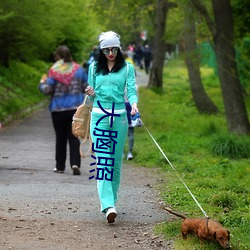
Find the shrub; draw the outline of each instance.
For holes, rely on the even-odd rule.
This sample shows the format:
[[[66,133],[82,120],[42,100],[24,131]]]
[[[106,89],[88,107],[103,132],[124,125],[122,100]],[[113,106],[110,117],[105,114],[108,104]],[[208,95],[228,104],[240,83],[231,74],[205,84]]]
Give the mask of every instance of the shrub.
[[[211,150],[213,154],[217,155],[234,159],[245,158],[249,158],[250,154],[250,150],[249,141],[247,142],[248,138],[242,138],[238,136],[234,135],[225,135],[227,136],[222,135],[213,139],[211,145]]]
[[[223,208],[227,208],[232,209],[236,207],[237,205],[235,199],[234,199],[232,194],[230,194],[227,192],[220,192],[222,193],[215,194],[212,198],[210,202],[212,205]]]

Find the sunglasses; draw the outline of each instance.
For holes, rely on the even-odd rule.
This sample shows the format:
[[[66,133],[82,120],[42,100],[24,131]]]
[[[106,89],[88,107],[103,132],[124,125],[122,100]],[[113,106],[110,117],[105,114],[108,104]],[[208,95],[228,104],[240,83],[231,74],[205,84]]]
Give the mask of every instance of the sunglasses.
[[[105,55],[109,55],[109,54],[111,50],[112,54],[117,54],[118,50],[118,47],[114,47],[110,49],[106,48],[102,49],[103,54]]]

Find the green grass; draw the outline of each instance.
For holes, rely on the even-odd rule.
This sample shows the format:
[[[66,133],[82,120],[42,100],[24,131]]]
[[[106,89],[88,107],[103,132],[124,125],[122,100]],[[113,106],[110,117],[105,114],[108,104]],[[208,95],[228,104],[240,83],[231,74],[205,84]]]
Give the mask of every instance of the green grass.
[[[197,110],[194,104],[189,86],[187,72],[183,62],[179,60],[173,60],[164,69],[164,94],[159,94],[143,87],[139,91],[140,100],[139,108],[143,122],[160,146],[174,167],[174,171],[148,134],[144,127],[136,128],[135,132],[134,165],[158,168],[164,183],[156,186],[160,191],[164,203],[176,210],[184,213],[190,217],[202,217],[203,214],[182,183],[180,178],[184,181],[208,215],[221,223],[230,230],[232,249],[250,249],[250,216],[249,212],[250,164],[250,137],[244,136],[231,135],[227,131],[226,119],[224,115],[224,109],[218,79],[210,68],[201,68],[203,83],[208,94],[221,112],[216,115],[201,115]],[[183,249],[218,249],[216,245],[212,243],[205,244],[202,248],[198,240],[191,237],[191,241],[185,242],[179,237],[181,220],[178,219],[172,222],[163,223],[156,226],[156,233],[162,234],[168,239],[175,239],[175,248],[179,250]],[[246,100],[249,113],[250,101]]]
[[[39,82],[42,74],[46,73],[48,69],[48,65],[42,62],[37,61],[33,62],[29,65],[19,62],[12,62],[9,69],[3,68],[5,67],[0,67],[0,122],[3,122],[11,115],[17,118],[20,117],[21,111],[30,108],[39,103],[46,98],[39,92],[38,87]]]

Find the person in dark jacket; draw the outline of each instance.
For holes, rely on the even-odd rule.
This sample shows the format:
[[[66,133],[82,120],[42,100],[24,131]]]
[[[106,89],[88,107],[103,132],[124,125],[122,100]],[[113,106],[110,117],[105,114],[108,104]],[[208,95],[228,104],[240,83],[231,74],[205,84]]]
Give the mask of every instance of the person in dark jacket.
[[[149,72],[150,67],[153,56],[152,57],[152,52],[148,45],[146,43],[145,48],[143,53],[144,61],[144,65],[146,74],[150,73]]]

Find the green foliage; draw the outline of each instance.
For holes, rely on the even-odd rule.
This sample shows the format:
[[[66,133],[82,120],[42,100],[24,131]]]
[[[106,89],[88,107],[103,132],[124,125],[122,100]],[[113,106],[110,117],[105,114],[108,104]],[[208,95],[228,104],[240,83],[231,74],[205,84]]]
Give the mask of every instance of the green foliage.
[[[235,34],[237,38],[243,38],[249,35],[250,17],[250,15],[248,11],[245,11],[250,8],[250,2],[247,0],[232,0],[232,6],[234,18],[235,30]]]
[[[166,222],[160,223],[157,225],[154,231],[156,234],[163,233],[164,233],[166,241],[167,240],[169,240],[173,238],[176,238],[176,235],[180,235],[181,221],[179,220],[180,221],[170,223]]]
[[[166,26],[165,39],[167,43],[176,44],[183,40],[185,32],[185,24],[184,26],[185,21],[185,17],[190,16],[195,19],[196,27],[196,32],[197,40],[200,41],[211,39],[211,35],[205,22],[204,23],[204,18],[201,16],[199,12],[197,12],[191,2],[192,1],[181,0],[177,0],[179,1],[170,1],[177,4],[177,7],[173,8],[170,8],[168,12],[167,22]],[[212,9],[211,2],[209,1],[203,1],[210,14],[211,12],[212,14]]]
[[[250,158],[250,142],[249,138],[244,138],[234,135],[220,135],[222,136],[217,137],[219,136],[214,137],[214,138],[211,143],[211,149],[214,154],[225,157],[238,159],[236,158]]]
[[[210,204],[214,206],[221,207],[222,209],[225,208],[233,209],[237,207],[236,200],[238,199],[235,199],[236,197],[228,192],[220,192],[219,194],[215,194],[211,199]]]
[[[140,33],[145,30],[148,32],[149,40],[151,40],[154,35],[153,29],[153,25],[155,12],[155,0],[143,0],[139,1],[127,0],[120,1],[112,0],[107,2],[106,0],[95,0],[91,2],[93,7],[94,5],[94,10],[97,15],[98,23],[102,24],[105,30],[112,30],[116,32],[121,35],[122,45],[124,49],[127,44],[134,42],[138,43],[143,42],[140,37]]]
[[[212,69],[205,67],[201,68],[202,78],[207,92],[222,112],[215,115],[202,115],[196,110],[189,87],[187,73],[183,61],[175,60],[168,62],[164,70],[164,92],[160,94],[145,88],[139,88],[139,94],[140,98],[139,105],[142,121],[155,139],[174,168],[172,168],[148,134],[144,127],[135,129],[135,147],[134,151],[135,157],[133,161],[135,165],[160,168],[162,181],[156,188],[160,190],[163,201],[174,210],[183,212],[190,217],[201,217],[202,213],[182,183],[180,178],[184,181],[208,215],[221,223],[230,230],[232,249],[243,250],[250,248],[247,235],[249,231],[249,186],[250,158],[245,158],[245,152],[249,152],[249,137],[245,136],[229,135],[223,112],[223,106],[221,93],[218,80]],[[179,218],[178,221],[160,224],[156,229],[158,233],[162,232],[167,239],[175,239],[175,249],[201,249],[199,241],[191,236],[189,242],[178,238],[180,234],[178,227],[180,223]],[[214,142],[222,138],[226,140],[231,138],[233,142],[233,148],[237,147],[237,158],[213,154],[211,148]],[[216,245],[212,243],[204,244],[204,249],[217,249]],[[247,105],[249,111],[250,105]]]
[[[0,1],[0,9],[3,16],[0,20],[0,64],[7,66],[12,59],[18,59],[24,62],[28,62],[39,59],[47,60],[51,59],[52,53],[59,44],[65,44],[71,49],[74,59],[82,61],[84,56],[87,56],[92,47],[96,42],[95,16],[92,10],[87,8],[89,1],[84,0],[76,1],[65,1],[61,0],[53,1],[36,0],[34,9],[34,1],[30,0],[23,1],[7,0]]]
[[[182,3],[181,5],[179,1],[179,3],[178,7],[174,8],[171,8],[168,12],[166,27],[165,38],[166,41],[171,44],[175,44],[183,38],[184,26],[184,16]]]
[[[250,81],[249,83],[250,74],[250,33],[248,36],[243,39],[241,39],[238,41],[237,54],[237,60],[239,73],[240,77],[241,84],[243,87],[245,92],[249,97],[250,95]]]
[[[31,67],[23,63],[13,61],[10,65],[10,67],[8,70],[4,67],[0,67],[0,121],[3,122],[8,116],[13,115],[18,117],[22,111],[28,108],[32,107],[40,102],[45,99],[43,95],[39,92],[38,88],[38,84],[41,77],[44,72],[47,72],[49,65],[46,64],[40,61],[34,61]]]

